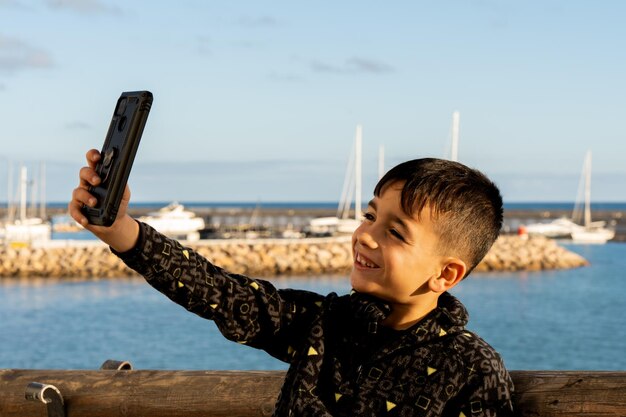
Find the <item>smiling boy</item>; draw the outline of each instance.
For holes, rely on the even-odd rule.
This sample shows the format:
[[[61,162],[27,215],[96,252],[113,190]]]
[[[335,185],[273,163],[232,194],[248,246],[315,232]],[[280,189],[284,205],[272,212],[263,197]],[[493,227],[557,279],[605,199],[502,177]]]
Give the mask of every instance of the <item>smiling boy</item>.
[[[470,417],[512,415],[512,382],[499,356],[483,339],[465,329],[468,317],[464,306],[448,292],[476,266],[497,238],[502,223],[502,201],[497,187],[481,173],[454,162],[435,159],[420,159],[406,162],[391,169],[377,184],[362,223],[354,233],[352,240],[354,263],[350,277],[353,290],[350,295],[321,295],[305,291],[276,288],[269,282],[226,272],[197,253],[125,214],[131,192],[127,189],[115,223],[109,228],[88,225],[80,210],[83,205],[96,205],[87,187],[99,183],[94,168],[100,157],[96,150],[87,153],[88,166],[80,170],[80,182],[69,205],[70,214],[106,243],[129,266],[144,276],[151,285],[188,310],[215,322],[225,338],[263,350],[290,365],[274,412],[275,416],[437,416]]]

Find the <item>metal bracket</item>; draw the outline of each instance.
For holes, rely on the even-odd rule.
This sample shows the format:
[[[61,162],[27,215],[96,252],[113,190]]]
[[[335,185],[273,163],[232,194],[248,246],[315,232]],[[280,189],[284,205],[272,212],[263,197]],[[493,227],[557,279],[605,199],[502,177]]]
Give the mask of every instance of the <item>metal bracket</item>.
[[[36,382],[31,382],[26,386],[25,396],[26,400],[35,401],[39,401],[46,404],[48,417],[65,417],[65,411],[63,398],[59,390],[55,386],[48,384],[44,384]]]
[[[100,370],[132,370],[133,368],[131,363],[127,361],[120,361],[116,360],[108,359],[101,365]]]

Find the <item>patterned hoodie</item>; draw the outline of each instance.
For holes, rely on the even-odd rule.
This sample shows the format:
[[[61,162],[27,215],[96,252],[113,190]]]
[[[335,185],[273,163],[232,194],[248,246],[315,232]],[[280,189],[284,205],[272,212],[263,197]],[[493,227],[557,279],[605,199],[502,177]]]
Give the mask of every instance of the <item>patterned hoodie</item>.
[[[192,250],[162,235],[146,224],[140,223],[140,238],[134,249],[124,253],[116,253],[127,265],[144,276],[151,285],[177,303],[202,317],[213,320],[225,338],[263,350],[290,365],[274,411],[275,416],[446,416],[460,417],[509,416],[513,415],[511,398],[513,385],[500,357],[484,340],[464,328],[468,319],[467,311],[457,299],[446,292],[440,296],[437,308],[409,329],[398,331],[382,326],[382,321],[390,313],[390,307],[376,298],[353,291],[350,295],[340,296],[333,293],[325,296],[302,290],[277,289],[269,282],[226,272]]]

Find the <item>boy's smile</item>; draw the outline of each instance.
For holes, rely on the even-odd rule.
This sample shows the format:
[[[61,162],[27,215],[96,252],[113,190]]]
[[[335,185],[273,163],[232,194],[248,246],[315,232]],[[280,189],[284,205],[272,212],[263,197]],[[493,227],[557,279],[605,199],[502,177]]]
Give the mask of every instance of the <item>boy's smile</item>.
[[[399,182],[389,185],[380,196],[374,198],[369,204],[362,223],[352,235],[353,267],[350,277],[352,286],[356,291],[372,295],[390,303],[392,308],[392,315],[401,314],[404,318],[399,321],[416,320],[422,317],[435,307],[438,295],[429,290],[429,279],[438,277],[445,263],[438,250],[439,238],[435,231],[428,206],[423,211],[420,217],[416,214],[408,216],[401,207],[401,191],[403,183]]]
[[[368,269],[381,268],[363,255],[359,253],[355,250],[355,256],[354,254],[355,261],[354,266],[355,264],[355,268],[362,269]]]

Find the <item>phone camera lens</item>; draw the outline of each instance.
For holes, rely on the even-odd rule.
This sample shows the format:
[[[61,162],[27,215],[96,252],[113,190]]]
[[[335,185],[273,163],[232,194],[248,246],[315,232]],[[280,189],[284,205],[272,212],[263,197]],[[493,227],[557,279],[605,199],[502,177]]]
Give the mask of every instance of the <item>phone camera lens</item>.
[[[126,109],[127,105],[127,98],[123,98],[119,100],[118,105],[116,112],[117,115],[123,115]]]

